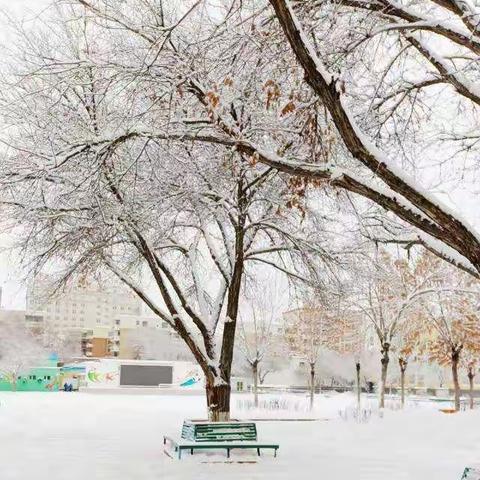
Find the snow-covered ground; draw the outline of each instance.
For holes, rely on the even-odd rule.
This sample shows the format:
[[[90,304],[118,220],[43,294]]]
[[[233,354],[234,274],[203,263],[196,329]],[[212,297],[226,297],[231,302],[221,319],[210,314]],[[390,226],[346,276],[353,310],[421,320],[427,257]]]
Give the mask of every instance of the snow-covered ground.
[[[279,458],[273,459],[267,451],[259,460],[252,452],[233,452],[231,461],[248,463],[227,463],[224,453],[186,455],[181,461],[171,459],[163,453],[162,437],[163,433],[178,433],[184,418],[204,418],[205,402],[202,396],[128,395],[76,393],[45,394],[45,393],[0,393],[0,480],[116,480],[193,479],[197,480],[312,479],[344,480],[348,479],[383,480],[459,480],[464,466],[480,463],[480,410],[449,415],[438,412],[438,405],[421,403],[402,412],[389,410],[382,419],[373,414],[367,424],[341,420],[339,413],[353,403],[353,397],[347,394],[317,397],[315,411],[310,415],[318,421],[258,421],[260,438],[280,442]],[[286,395],[261,397],[271,409],[254,411],[247,408],[246,395],[236,395],[233,400],[234,416],[238,418],[308,418],[306,399],[301,396]],[[370,408],[372,400],[365,400],[365,405]]]

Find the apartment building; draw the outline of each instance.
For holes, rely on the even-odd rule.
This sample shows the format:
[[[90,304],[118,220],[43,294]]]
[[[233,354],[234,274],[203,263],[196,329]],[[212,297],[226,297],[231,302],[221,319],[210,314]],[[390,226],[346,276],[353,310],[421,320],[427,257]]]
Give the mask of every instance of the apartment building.
[[[63,291],[52,294],[48,276],[38,276],[29,283],[27,290],[27,314],[38,322],[42,322],[59,332],[91,330],[98,327],[109,328],[114,327],[114,319],[120,315],[142,316],[142,303],[138,297],[123,286],[118,284],[104,288],[92,283],[78,283],[70,285]]]

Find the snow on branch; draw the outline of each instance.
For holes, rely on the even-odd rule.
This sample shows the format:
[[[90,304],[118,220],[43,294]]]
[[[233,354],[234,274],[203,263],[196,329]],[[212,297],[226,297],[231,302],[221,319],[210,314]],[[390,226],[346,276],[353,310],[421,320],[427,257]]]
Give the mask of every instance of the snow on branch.
[[[449,65],[444,58],[419,37],[412,34],[404,35],[410,43],[433,65],[441,76],[444,81],[451,84],[459,94],[470,100],[480,106],[480,87],[476,84],[457,71],[455,65]]]
[[[282,28],[298,61],[304,70],[307,82],[323,102],[328,110],[346,146],[351,154],[391,188],[425,214],[437,227],[426,232],[445,242],[458,251],[471,258],[472,262],[480,267],[480,235],[464,220],[452,212],[446,206],[393,164],[388,157],[369,141],[355,121],[337,81],[328,73],[316,54],[288,0],[270,0]]]

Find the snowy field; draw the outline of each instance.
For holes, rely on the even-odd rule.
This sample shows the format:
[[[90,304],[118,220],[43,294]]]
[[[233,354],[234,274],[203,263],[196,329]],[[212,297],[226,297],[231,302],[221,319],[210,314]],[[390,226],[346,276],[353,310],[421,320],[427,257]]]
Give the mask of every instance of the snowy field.
[[[459,480],[464,466],[480,463],[480,411],[468,412],[451,415],[440,413],[438,405],[421,403],[402,412],[389,410],[382,419],[374,413],[366,424],[340,418],[339,411],[347,411],[354,398],[347,394],[317,397],[315,409],[311,416],[318,421],[258,421],[259,438],[280,442],[278,459],[271,458],[269,451],[259,459],[251,452],[233,451],[232,456],[233,463],[227,463],[224,453],[186,455],[181,461],[171,459],[163,453],[162,437],[163,433],[178,433],[184,418],[204,418],[205,406],[203,396],[163,396],[149,395],[6,393],[0,395],[0,480],[116,480],[193,479],[198,480],[311,479],[338,480],[356,479],[375,480]],[[306,398],[292,395],[260,397],[277,408],[251,411],[246,404],[247,395],[233,397],[234,417],[239,418],[278,418],[307,417]],[[365,400],[365,406],[370,407],[372,402]]]

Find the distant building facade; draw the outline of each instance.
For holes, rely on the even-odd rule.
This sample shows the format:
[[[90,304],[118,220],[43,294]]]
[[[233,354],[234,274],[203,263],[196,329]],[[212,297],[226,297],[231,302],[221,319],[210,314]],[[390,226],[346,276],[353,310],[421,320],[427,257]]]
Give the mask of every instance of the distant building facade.
[[[38,276],[30,282],[27,288],[27,314],[30,318],[30,324],[35,322],[47,324],[57,331],[87,330],[99,327],[113,327],[115,318],[120,315],[124,314],[140,316],[142,312],[142,304],[140,299],[124,287],[120,287],[113,289],[105,289],[89,284],[77,284],[52,296],[49,282],[49,278],[45,276]]]
[[[83,356],[95,358],[111,357],[132,358],[146,358],[162,360],[190,360],[191,356],[186,346],[168,324],[157,317],[143,313],[143,302],[123,284],[116,284],[107,288],[85,283],[78,283],[52,295],[49,276],[38,276],[27,285],[27,310],[24,314],[24,320],[30,328],[48,328],[62,335],[77,336]]]

